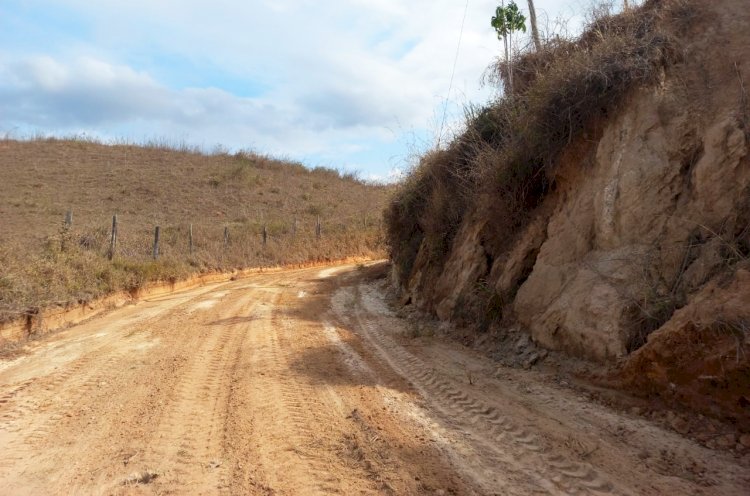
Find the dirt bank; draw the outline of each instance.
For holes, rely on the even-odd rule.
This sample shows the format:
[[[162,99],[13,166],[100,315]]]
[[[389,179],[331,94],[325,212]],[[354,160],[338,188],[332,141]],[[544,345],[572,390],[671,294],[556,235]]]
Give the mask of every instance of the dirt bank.
[[[743,0],[700,1],[651,0],[641,8],[598,21],[580,40],[520,59],[518,68],[538,70],[515,94],[471,121],[469,130],[446,151],[427,156],[391,209],[389,220],[395,279],[405,301],[442,319],[475,330],[475,339],[501,339],[521,328],[537,346],[618,368],[620,386],[722,418],[750,433],[750,353],[750,304],[747,272],[750,262],[750,111],[747,83],[750,79],[750,12]],[[530,137],[525,129],[509,129],[508,107],[516,102],[529,112],[538,107],[571,116],[569,128],[552,113],[528,116],[524,122],[538,133]],[[540,151],[523,144],[559,123],[566,139]],[[476,183],[474,196],[459,195],[463,184],[476,176],[497,183],[492,190]],[[576,105],[587,99],[598,102],[594,112]],[[514,149],[527,146],[529,155],[516,157]],[[601,87],[586,86],[601,76]]]

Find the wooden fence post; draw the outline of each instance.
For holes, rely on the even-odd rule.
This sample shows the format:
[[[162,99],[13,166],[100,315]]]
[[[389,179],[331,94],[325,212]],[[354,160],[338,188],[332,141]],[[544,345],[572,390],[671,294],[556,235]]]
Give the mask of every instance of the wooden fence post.
[[[224,231],[224,246],[225,250],[226,250],[229,244],[229,231],[228,226],[225,226]]]
[[[262,235],[263,246],[266,246],[267,242],[268,233],[267,232],[267,228],[266,224],[263,224],[263,228]]]
[[[155,229],[154,239],[153,250],[153,256],[154,260],[158,259],[159,255],[160,230],[160,226],[156,226]]]
[[[192,222],[189,226],[189,254],[193,255],[193,225]]]
[[[321,225],[320,216],[317,217],[316,226],[316,237],[319,238],[321,237],[322,233]]]
[[[117,214],[113,215],[112,223],[110,244],[108,254],[108,259],[113,260],[116,250],[117,237],[118,225]]]
[[[68,210],[65,215],[65,216],[61,232],[60,247],[61,251],[64,252],[66,251],[68,242],[70,237],[70,233],[72,225],[72,211]]]

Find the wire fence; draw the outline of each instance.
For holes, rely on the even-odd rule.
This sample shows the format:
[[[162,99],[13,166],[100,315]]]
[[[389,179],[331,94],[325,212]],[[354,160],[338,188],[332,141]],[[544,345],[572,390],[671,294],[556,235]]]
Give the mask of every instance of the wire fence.
[[[90,223],[86,222],[86,227],[78,228],[74,222],[73,212],[69,211],[65,215],[59,236],[54,237],[54,242],[59,242],[59,251],[82,250],[97,253],[110,260],[126,259],[139,260],[158,260],[165,257],[220,262],[225,261],[248,263],[253,260],[277,260],[288,258],[293,262],[301,261],[301,257],[315,258],[316,253],[323,256],[332,248],[338,248],[337,252],[344,252],[358,241],[381,242],[382,219],[375,215],[352,216],[347,218],[295,217],[290,218],[226,223],[198,222],[161,223],[146,227],[141,223],[131,224],[121,216],[113,215],[110,224],[92,228]]]

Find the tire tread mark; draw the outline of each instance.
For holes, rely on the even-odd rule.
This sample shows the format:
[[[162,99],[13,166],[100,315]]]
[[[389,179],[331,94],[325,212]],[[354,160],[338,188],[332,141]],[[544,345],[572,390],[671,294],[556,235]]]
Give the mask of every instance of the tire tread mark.
[[[559,455],[547,455],[543,453],[545,447],[534,433],[504,416],[495,408],[484,403],[481,399],[472,397],[460,390],[448,379],[398,344],[379,328],[376,321],[365,316],[361,311],[362,305],[356,305],[355,321],[363,336],[375,345],[389,364],[406,379],[411,382],[427,401],[449,415],[451,420],[474,426],[481,431],[487,432],[506,449],[511,445],[517,459],[527,461],[526,467],[540,467],[536,474],[530,474],[552,493],[561,491],[565,494],[622,494],[589,464],[565,460]]]

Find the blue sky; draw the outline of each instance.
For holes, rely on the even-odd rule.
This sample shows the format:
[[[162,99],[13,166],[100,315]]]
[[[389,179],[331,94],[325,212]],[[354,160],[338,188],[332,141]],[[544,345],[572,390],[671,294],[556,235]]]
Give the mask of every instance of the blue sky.
[[[311,166],[322,165],[361,172],[364,177],[385,179],[408,167],[415,155],[434,145],[448,96],[447,131],[459,130],[463,105],[487,103],[496,90],[480,85],[481,74],[502,49],[489,24],[497,0],[470,0],[453,89],[448,95],[449,81],[465,4],[464,0],[341,0],[327,2],[304,0],[211,0],[97,0],[4,0],[0,5],[0,133],[20,138],[34,134],[68,135],[84,133],[98,138],[141,141],[154,138],[176,143],[184,142],[210,150],[218,144],[232,150],[243,148],[299,160]],[[586,10],[586,0],[536,0],[543,31],[557,30],[557,18],[569,19],[572,32]]]

